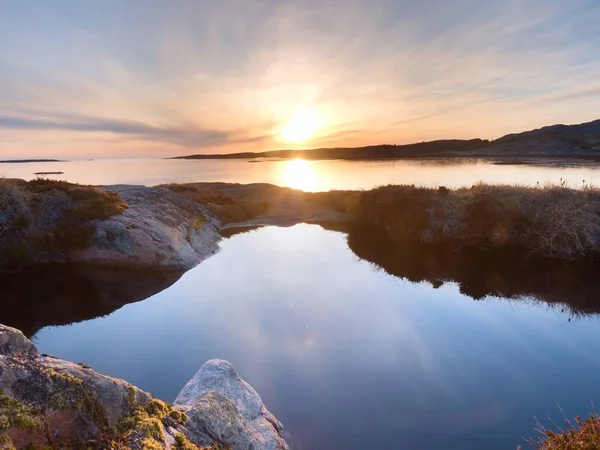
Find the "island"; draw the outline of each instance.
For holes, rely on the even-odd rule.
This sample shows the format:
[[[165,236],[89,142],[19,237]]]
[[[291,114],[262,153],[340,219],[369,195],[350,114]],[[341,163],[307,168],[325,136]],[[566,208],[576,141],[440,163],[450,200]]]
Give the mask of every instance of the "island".
[[[35,163],[39,163],[60,162],[64,162],[64,161],[56,159],[18,159],[14,160],[0,160],[0,164],[18,164]]]

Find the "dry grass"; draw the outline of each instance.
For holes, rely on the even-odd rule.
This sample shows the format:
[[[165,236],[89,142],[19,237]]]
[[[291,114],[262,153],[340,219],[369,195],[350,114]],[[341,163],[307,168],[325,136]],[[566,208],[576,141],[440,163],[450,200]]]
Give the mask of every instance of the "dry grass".
[[[167,184],[162,186],[182,196],[201,204],[211,211],[222,223],[233,223],[244,222],[265,213],[270,208],[270,203],[268,195],[253,198],[249,196],[244,197],[233,195],[228,191],[208,186],[176,184]]]
[[[576,424],[574,425],[569,421],[565,421],[566,429],[559,432],[554,432],[544,428],[540,424],[538,430],[543,436],[539,441],[532,443],[542,450],[600,450],[600,417],[593,415],[584,422],[580,417],[576,417]]]
[[[109,192],[90,186],[85,186],[59,181],[39,179],[27,182],[22,180],[8,179],[0,179],[0,271],[16,269],[34,262],[45,262],[59,259],[64,252],[73,248],[80,248],[88,245],[95,232],[94,220],[108,218],[124,211],[127,205],[117,194]]]
[[[478,184],[469,188],[449,189],[442,187],[438,189],[420,188],[413,186],[387,186],[369,191],[335,191],[319,193],[307,193],[269,185],[240,185],[213,183],[186,185],[171,184],[164,187],[204,205],[224,223],[244,222],[264,214],[283,197],[301,199],[305,202],[285,202],[278,206],[281,214],[295,215],[293,208],[304,208],[308,205],[327,208],[347,215],[359,223],[383,227],[390,238],[400,242],[411,242],[445,246],[456,250],[472,248],[517,248],[539,256],[569,260],[587,256],[600,256],[600,190],[586,186],[578,190],[553,185],[532,187]]]
[[[442,188],[437,190],[404,186],[389,186],[364,193],[360,216],[361,220],[385,226],[391,238],[400,239],[411,238],[426,243],[437,244],[444,243],[459,248],[511,246],[526,249],[532,253],[552,258],[571,259],[583,256],[596,256],[600,254],[600,190],[588,187],[580,190],[575,190],[560,186],[544,186],[534,187],[491,185],[478,184],[472,187],[453,190]]]

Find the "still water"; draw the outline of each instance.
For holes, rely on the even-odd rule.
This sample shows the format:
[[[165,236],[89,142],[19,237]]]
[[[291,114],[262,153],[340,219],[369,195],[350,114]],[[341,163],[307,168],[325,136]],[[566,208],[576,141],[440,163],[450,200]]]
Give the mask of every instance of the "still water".
[[[597,378],[600,368],[600,324],[594,315],[573,318],[568,311],[525,297],[510,300],[489,296],[475,302],[457,282],[414,283],[387,273],[374,264],[360,259],[349,247],[347,235],[308,224],[287,228],[270,227],[235,236],[222,242],[222,251],[148,299],[122,307],[109,315],[66,326],[41,328],[33,337],[40,350],[68,360],[85,362],[98,371],[125,379],[160,397],[171,401],[204,361],[214,357],[230,360],[242,375],[259,392],[267,406],[284,424],[296,449],[324,450],[381,448],[432,449],[514,449],[519,445],[528,448],[522,438],[534,436],[535,416],[544,424],[563,421],[559,406],[569,416],[589,414],[598,398]]]
[[[573,188],[581,187],[584,183],[600,186],[600,166],[572,160],[567,163],[558,161],[549,166],[537,165],[500,164],[482,161],[453,162],[437,160],[421,161],[406,160],[400,161],[369,161],[365,162],[332,160],[316,161],[292,160],[265,160],[258,162],[242,160],[175,160],[142,159],[138,160],[106,160],[19,164],[0,164],[0,176],[28,179],[34,178],[34,172],[64,172],[64,175],[53,175],[51,178],[86,184],[102,185],[115,184],[132,184],[153,185],[172,182],[198,182],[267,183],[309,191],[327,191],[333,189],[367,189],[388,184],[414,184],[419,186],[436,187],[442,185],[450,187],[470,186],[478,182],[531,185],[564,182]]]

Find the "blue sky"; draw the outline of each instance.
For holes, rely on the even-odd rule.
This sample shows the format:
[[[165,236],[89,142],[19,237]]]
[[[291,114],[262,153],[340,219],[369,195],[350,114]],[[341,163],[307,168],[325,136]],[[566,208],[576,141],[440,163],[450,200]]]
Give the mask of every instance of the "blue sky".
[[[376,143],[404,143],[442,138],[498,137],[507,133],[555,123],[576,123],[600,118],[600,2],[596,0],[415,1],[399,0],[152,0],[54,1],[0,0],[0,157],[71,157],[164,156],[203,152],[257,151],[293,147],[349,146]]]

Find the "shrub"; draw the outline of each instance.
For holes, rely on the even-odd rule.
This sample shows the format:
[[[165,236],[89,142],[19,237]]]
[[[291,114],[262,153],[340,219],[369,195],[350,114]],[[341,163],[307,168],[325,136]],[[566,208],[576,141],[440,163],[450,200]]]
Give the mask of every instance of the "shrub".
[[[194,185],[168,184],[162,186],[182,196],[192,200],[204,206],[209,210],[223,223],[229,223],[244,222],[265,213],[269,209],[270,205],[268,198],[259,198],[239,197],[215,188],[207,186]],[[197,232],[203,223],[195,222],[194,226]]]
[[[27,182],[22,180],[0,179],[0,271],[8,269],[17,269],[29,263],[53,261],[61,258],[67,250],[87,247],[96,231],[95,220],[107,219],[124,211],[127,205],[116,193],[108,192],[92,186],[86,186],[59,181],[38,179]]]
[[[484,248],[504,246],[525,249],[532,253],[551,258],[572,259],[579,257],[600,255],[600,190],[588,187],[578,191],[561,186],[542,186],[534,187],[491,185],[478,184],[472,187],[454,190],[436,190],[406,186],[388,186],[364,193],[361,199],[362,205],[355,217],[361,222],[383,226],[390,237],[399,241],[407,239],[434,244],[447,244],[455,248],[470,247]]]
[[[592,414],[585,422],[579,417],[576,418],[576,424],[572,425],[570,421],[566,421],[567,429],[559,433],[554,432],[540,427],[539,431],[544,435],[540,441],[538,447],[542,450],[600,450],[600,418]]]

